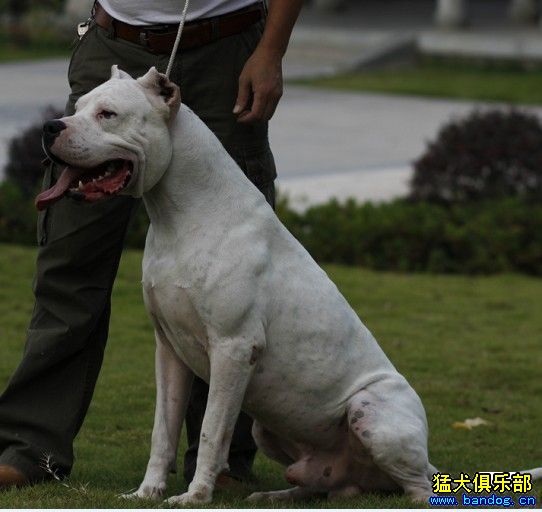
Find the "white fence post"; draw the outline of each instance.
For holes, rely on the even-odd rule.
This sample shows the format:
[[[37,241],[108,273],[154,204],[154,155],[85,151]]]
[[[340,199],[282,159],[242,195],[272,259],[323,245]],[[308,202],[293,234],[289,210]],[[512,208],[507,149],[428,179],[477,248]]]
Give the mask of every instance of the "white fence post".
[[[467,20],[467,4],[466,0],[437,0],[436,4],[435,19],[436,25],[447,28],[453,28],[465,25]]]

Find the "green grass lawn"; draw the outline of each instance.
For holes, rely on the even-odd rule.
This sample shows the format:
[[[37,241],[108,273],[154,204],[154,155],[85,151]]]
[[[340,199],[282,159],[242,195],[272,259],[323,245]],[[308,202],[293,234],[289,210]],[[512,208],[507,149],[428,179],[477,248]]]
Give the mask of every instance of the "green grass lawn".
[[[59,48],[37,47],[25,48],[1,45],[0,46],[0,63],[36,60],[60,57],[69,57],[69,49]]]
[[[512,104],[542,104],[542,69],[538,67],[534,69],[524,69],[517,65],[502,63],[493,64],[434,59],[430,60],[423,59],[418,63],[393,69],[372,70],[323,78],[297,80],[293,83],[311,86],[361,92],[362,91],[387,93],[391,94],[506,102]],[[69,56],[71,49],[70,44],[52,43],[46,45],[33,43],[25,47],[8,44],[4,38],[0,38],[0,63],[5,62]]]
[[[328,266],[327,271],[377,338],[394,363],[419,393],[426,407],[430,428],[430,453],[432,462],[443,471],[455,473],[491,470],[513,470],[542,465],[540,430],[542,423],[542,381],[539,376],[542,365],[542,316],[540,312],[542,280],[516,275],[472,278],[468,277],[377,273],[355,268]],[[57,508],[150,507],[159,505],[149,502],[127,503],[118,499],[117,494],[137,487],[143,475],[148,456],[154,404],[153,333],[142,304],[140,289],[140,252],[130,251],[124,255],[114,293],[110,339],[103,368],[86,422],[76,442],[76,464],[67,487],[53,483],[19,491],[0,492],[0,508]],[[35,250],[0,244],[0,389],[4,386],[20,357],[32,304],[31,285]],[[243,497],[253,490],[271,490],[285,487],[281,467],[258,456],[255,471],[260,483],[240,493],[217,494],[213,507],[246,507]],[[402,496],[367,496],[362,498],[330,502],[308,501],[297,506],[345,508],[375,507],[392,508],[413,506]],[[478,416],[490,421],[491,425],[469,431],[452,429],[451,423]],[[169,493],[178,494],[185,489],[181,476],[171,476]],[[540,498],[541,487],[537,485],[532,494]]]
[[[75,42],[55,40],[51,40],[51,36],[45,36],[41,38],[36,34],[34,34],[34,39],[26,42],[25,44],[16,44],[10,40],[6,34],[0,31],[0,63],[43,59],[59,57],[68,57]]]
[[[296,83],[314,86],[352,91],[366,91],[396,94],[492,101],[525,104],[542,104],[542,69],[526,70],[511,66],[487,66],[463,63],[437,62],[421,62],[411,66],[394,69],[369,71],[317,79],[301,80]]]

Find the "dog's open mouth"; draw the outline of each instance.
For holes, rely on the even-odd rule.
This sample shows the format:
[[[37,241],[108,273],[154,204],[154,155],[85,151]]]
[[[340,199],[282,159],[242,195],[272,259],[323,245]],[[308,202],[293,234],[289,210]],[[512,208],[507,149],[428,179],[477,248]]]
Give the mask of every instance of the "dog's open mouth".
[[[94,168],[81,168],[69,166],[65,168],[55,185],[39,194],[36,198],[35,203],[38,210],[42,210],[65,196],[84,201],[93,202],[109,196],[117,194],[127,186],[132,176],[133,170],[133,163],[128,160],[117,159],[108,161]]]

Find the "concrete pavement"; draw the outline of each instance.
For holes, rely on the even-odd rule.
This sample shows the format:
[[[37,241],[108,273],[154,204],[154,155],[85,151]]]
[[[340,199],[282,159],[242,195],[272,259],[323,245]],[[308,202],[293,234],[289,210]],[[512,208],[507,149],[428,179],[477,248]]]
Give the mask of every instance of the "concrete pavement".
[[[434,138],[441,125],[454,117],[463,116],[475,108],[488,108],[487,104],[471,102],[371,94],[347,93],[289,86],[271,124],[270,136],[279,171],[278,187],[294,199],[294,205],[300,208],[335,197],[339,199],[354,197],[359,200],[387,200],[406,194],[411,173],[411,164],[424,150],[428,141]],[[542,109],[533,109],[541,114]]]
[[[65,59],[23,63],[0,64],[0,180],[3,175],[3,170],[7,157],[6,152],[8,141],[22,129],[39,120],[43,111],[47,106],[52,105],[58,108],[62,108],[66,100],[69,90],[66,78],[67,68],[67,63]]]
[[[480,103],[369,94],[345,93],[287,85],[284,97],[271,124],[270,136],[279,174],[278,183],[280,190],[289,194],[297,207],[324,201],[332,197],[342,199],[354,197],[360,200],[386,200],[405,193],[411,172],[411,162],[421,154],[428,140],[432,139],[441,125],[452,117],[464,115],[475,107],[482,107]],[[40,112],[50,103],[61,109],[67,96],[66,71],[67,63],[64,59],[32,63],[0,65],[0,166],[4,167],[6,142],[22,128],[39,119]]]
[[[439,127],[453,116],[463,115],[481,103],[325,91],[288,85],[283,99],[271,124],[270,135],[279,173],[279,188],[293,197],[297,206],[323,201],[331,197],[345,198],[351,196],[361,200],[385,200],[405,193],[411,172],[411,162],[421,154],[428,139],[434,138]],[[309,7],[304,9],[294,32],[284,66],[286,78],[313,75],[328,74],[357,66],[395,42],[413,37],[430,47],[440,44],[441,51],[461,40],[462,48],[475,48],[479,46],[505,52],[510,44],[517,46],[516,36],[532,38],[533,44],[524,48],[524,54],[542,39],[542,31],[511,28],[506,16],[507,0],[492,0],[492,8],[488,9],[487,0],[470,0],[471,25],[466,32],[435,32],[433,21],[433,1],[391,0],[367,0],[363,2],[350,2],[343,11],[324,15]],[[51,104],[61,110],[69,93],[66,78],[67,60],[60,60],[0,65],[0,179],[5,160],[6,142],[24,127],[38,120],[43,109]]]
[[[305,67],[295,70],[301,76],[309,74],[305,68],[308,63],[312,63],[312,74],[323,75],[367,66],[376,62],[407,59],[417,53],[439,57],[451,57],[542,63],[542,27],[541,23],[522,24],[514,23],[509,16],[510,0],[468,0],[468,25],[457,29],[440,29],[435,26],[434,16],[435,0],[363,0],[351,0],[336,12],[322,12],[308,6],[302,10],[300,18],[293,35],[291,53],[304,57]],[[398,45],[402,43],[403,51],[398,51]]]
[[[278,186],[294,199],[294,204],[300,207],[335,197],[342,199],[352,196],[360,200],[385,200],[405,193],[411,172],[411,164],[423,151],[428,140],[434,138],[440,126],[454,116],[464,115],[474,108],[484,108],[483,104],[475,102],[413,98],[372,94],[344,93],[287,85],[283,99],[271,124],[270,135],[279,174]],[[368,0],[362,11],[361,6],[354,7],[358,21],[363,12],[368,12],[375,28],[371,30],[367,21],[362,33],[351,30],[348,18],[326,18],[326,26],[317,18],[311,18],[311,12],[305,13],[296,29],[284,65],[286,78],[332,72],[355,64],[357,60],[390,42],[390,29],[396,37],[407,37],[409,29],[420,30],[415,21],[423,27],[429,22],[428,13],[409,11],[408,2],[393,0],[394,8],[402,7],[405,21],[403,28],[388,25],[387,31],[383,30],[384,24],[378,17],[380,10],[370,11],[375,3]],[[66,78],[68,63],[66,58],[32,63],[0,64],[0,179],[5,162],[7,141],[23,128],[39,120],[41,112],[49,105],[62,109],[69,91]],[[414,3],[418,9],[424,4]]]

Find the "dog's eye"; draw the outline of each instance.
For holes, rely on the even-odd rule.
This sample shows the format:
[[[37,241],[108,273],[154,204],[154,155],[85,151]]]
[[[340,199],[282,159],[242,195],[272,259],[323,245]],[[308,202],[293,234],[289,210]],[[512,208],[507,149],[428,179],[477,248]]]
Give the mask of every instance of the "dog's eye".
[[[116,117],[117,115],[115,112],[107,110],[103,110],[98,113],[98,118],[103,119],[110,119]]]

